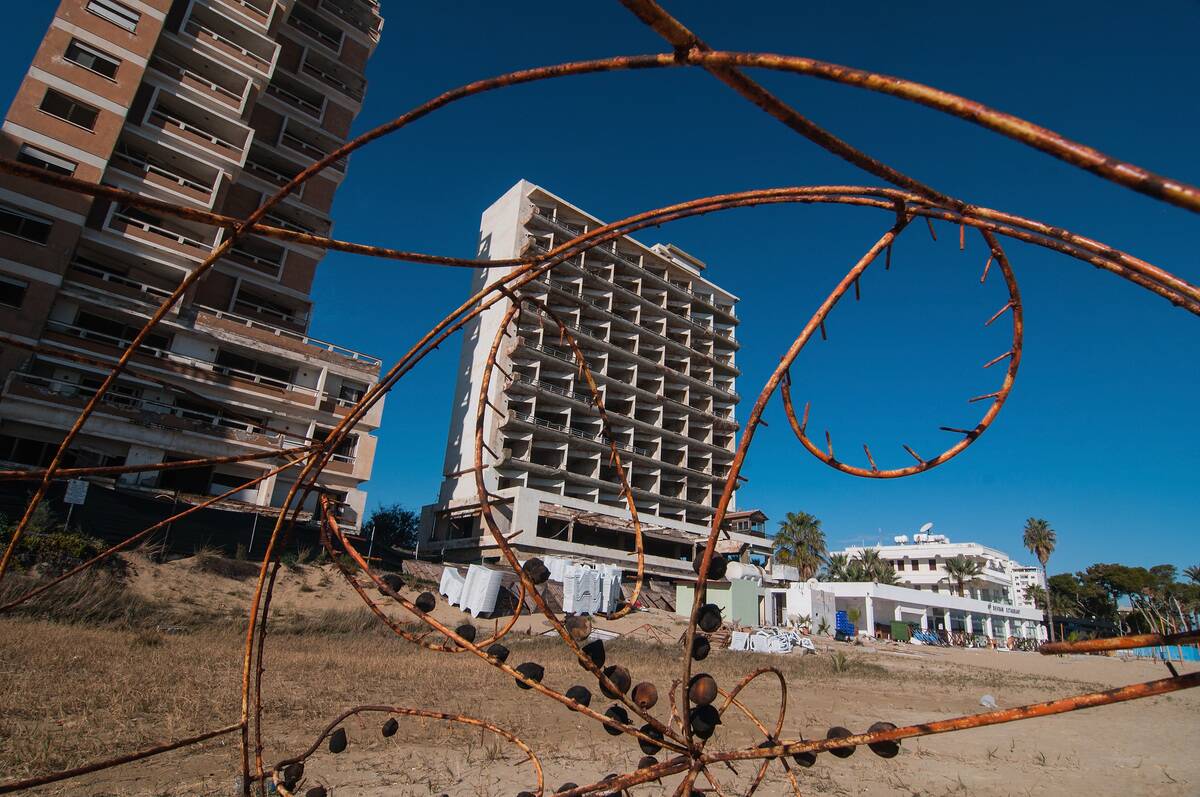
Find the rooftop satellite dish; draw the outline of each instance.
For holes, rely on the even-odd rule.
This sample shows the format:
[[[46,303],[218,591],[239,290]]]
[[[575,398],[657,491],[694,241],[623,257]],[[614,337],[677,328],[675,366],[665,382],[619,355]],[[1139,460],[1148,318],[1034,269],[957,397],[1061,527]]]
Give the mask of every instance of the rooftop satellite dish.
[[[928,522],[920,527],[919,531],[924,534],[929,532],[934,526],[934,522]]]

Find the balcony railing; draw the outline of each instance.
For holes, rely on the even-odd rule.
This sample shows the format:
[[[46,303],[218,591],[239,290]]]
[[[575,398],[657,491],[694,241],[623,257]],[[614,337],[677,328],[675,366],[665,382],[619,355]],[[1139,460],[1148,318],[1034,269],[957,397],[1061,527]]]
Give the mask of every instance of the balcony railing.
[[[161,299],[171,296],[171,291],[144,283],[88,265],[75,260],[70,267],[70,271],[77,271],[111,284],[116,285],[142,293],[157,300],[151,303],[157,304],[161,303]]]
[[[133,154],[126,152],[117,151],[113,155],[113,159],[130,165],[145,175],[153,174],[175,183],[182,187],[210,196],[214,187],[183,176]]]
[[[293,13],[288,19],[288,23],[315,40],[323,44],[336,53],[340,53],[341,43],[341,38],[337,39],[322,31]]]
[[[139,349],[140,353],[170,362],[187,366],[290,392],[294,392],[316,397],[325,397],[322,392],[312,388],[269,377],[235,368],[157,348],[142,345]],[[121,349],[127,348],[132,341],[71,324],[57,321],[48,321],[47,325],[50,329],[82,339],[97,341]]]
[[[242,56],[264,72],[269,72],[271,68],[271,62],[241,45],[193,19],[189,19],[183,29],[197,39],[209,38]]]
[[[291,134],[285,129],[281,134],[280,143],[311,158],[314,162],[322,159],[329,153],[324,150],[301,139]],[[330,168],[344,173],[347,167],[346,158],[331,163]]]
[[[379,30],[377,26],[373,26],[355,17],[347,10],[325,0],[321,0],[320,7],[325,10],[329,11],[352,26],[371,37],[374,38],[379,38]]]
[[[278,276],[282,268],[282,254],[279,259],[272,259],[253,254],[241,247],[235,245],[229,251],[226,257],[236,262],[239,258],[250,261],[251,264],[259,270],[273,276]]]
[[[557,385],[544,381],[525,376],[519,373],[514,372],[511,377],[510,381],[514,383],[518,382],[531,385],[539,389],[560,395],[586,404],[590,406],[594,403],[591,395],[575,392]]]
[[[164,126],[171,125],[200,138],[210,143],[221,150],[229,150],[221,153],[235,161],[239,161],[242,147],[219,137],[207,131],[170,114],[160,108],[156,108],[150,112],[150,118],[160,121]]]
[[[185,84],[187,79],[199,83],[221,97],[226,104],[235,109],[240,107],[243,99],[243,95],[233,91],[183,66],[160,54],[155,54],[149,62],[150,67]]]
[[[189,237],[183,234],[128,215],[120,211],[115,211],[111,214],[108,226],[111,231],[120,234],[126,232],[112,227],[112,222],[116,221],[141,230],[152,235],[167,239],[178,244],[183,247],[196,250],[193,255],[197,257],[202,257],[211,252],[211,245]],[[140,238],[144,236],[134,236]]]
[[[553,430],[577,438],[600,443],[606,445],[615,444],[618,449],[644,456],[651,456],[647,450],[613,441],[604,434],[595,434],[560,424],[528,414],[518,412],[510,409],[510,416],[538,427]]]
[[[252,173],[269,182],[282,186],[287,185],[293,178],[262,164],[255,160],[248,159],[245,165],[245,171]]]
[[[203,411],[188,409],[161,402],[109,391],[102,396],[100,402],[115,409],[138,411],[158,416],[170,416],[208,426],[249,434],[260,435],[282,447],[284,435],[245,421]],[[15,372],[10,376],[10,387],[13,382],[20,382],[58,396],[89,398],[95,394],[96,390],[65,380]],[[192,431],[204,431],[199,428]]]
[[[323,110],[321,106],[316,105],[304,99],[298,95],[280,86],[278,83],[272,82],[266,88],[267,93],[278,97],[302,110],[317,119],[321,118]]]
[[[279,337],[283,337],[357,361],[376,367],[382,366],[382,361],[378,358],[332,343],[297,332],[268,324],[232,313],[201,305],[196,305],[197,308],[216,317],[236,322],[247,327],[257,329]]]
[[[306,58],[301,67],[303,71],[314,76],[326,83],[336,88],[346,95],[359,102],[363,101],[364,95],[363,89],[349,85],[336,76],[321,69]]]

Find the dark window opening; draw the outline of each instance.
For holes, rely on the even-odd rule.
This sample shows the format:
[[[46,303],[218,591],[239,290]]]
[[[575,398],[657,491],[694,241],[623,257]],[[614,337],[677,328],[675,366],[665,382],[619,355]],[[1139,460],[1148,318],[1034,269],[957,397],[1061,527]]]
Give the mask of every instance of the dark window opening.
[[[52,88],[48,88],[40,106],[40,110],[90,131],[94,130],[99,114],[98,109],[84,104]]]
[[[106,78],[114,81],[121,61],[77,40],[72,40],[64,54],[65,59]]]

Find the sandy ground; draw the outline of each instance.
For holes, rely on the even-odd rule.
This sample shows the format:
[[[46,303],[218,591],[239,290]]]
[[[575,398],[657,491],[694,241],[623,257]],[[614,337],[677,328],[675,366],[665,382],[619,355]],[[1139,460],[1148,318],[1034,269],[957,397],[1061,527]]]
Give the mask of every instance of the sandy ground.
[[[136,562],[135,589],[178,605],[206,621],[187,632],[160,634],[0,619],[0,780],[71,766],[232,722],[237,719],[241,637],[233,626],[252,584],[195,572],[185,561],[162,566]],[[859,795],[1200,795],[1200,762],[1194,754],[1200,694],[1182,693],[1049,718],[906,741],[898,757],[884,761],[863,748],[846,760],[822,753],[815,766],[798,774],[803,793]],[[269,641],[266,663],[265,760],[269,763],[305,749],[331,718],[352,705],[379,703],[461,712],[496,722],[531,744],[543,765],[548,793],[565,781],[585,783],[635,768],[642,753],[629,737],[613,738],[593,723],[545,698],[517,689],[510,679],[463,655],[428,654],[383,634],[362,631],[342,634],[278,634]],[[699,665],[726,687],[757,666],[777,665],[789,680],[784,738],[822,736],[832,724],[860,731],[879,719],[902,724],[984,711],[979,697],[990,693],[1002,708],[1166,676],[1163,665],[1105,657],[1043,657],[1036,654],[900,646],[856,647],[828,642],[817,655],[768,656],[720,651]],[[403,719],[394,738],[380,737],[381,714],[347,720],[350,749],[335,756],[322,747],[308,762],[306,786],[326,784],[334,795],[511,795],[534,786],[532,770],[519,751],[478,730],[455,730],[433,720]],[[139,763],[35,790],[36,795],[231,795],[239,758],[236,735]],[[276,621],[281,628],[322,611],[355,609],[357,598],[326,568],[307,567],[286,575],[278,590]],[[609,656],[665,693],[654,714],[667,718],[666,688],[679,671],[677,651],[641,628],[630,639],[609,644]],[[536,637],[540,622],[509,637],[514,661],[535,660],[546,666],[545,683],[563,690],[574,683],[595,686],[554,642]],[[710,749],[730,749],[762,741],[748,720],[731,715],[710,743]],[[780,708],[776,680],[763,679],[743,693],[746,704],[770,725]],[[647,624],[677,637],[681,622],[659,613],[639,613],[618,623],[625,633]],[[755,767],[745,763],[713,773],[725,794],[742,793]],[[777,764],[758,793],[772,795],[791,792]],[[636,788],[635,794],[671,794],[678,778]],[[439,606],[438,614],[456,625],[466,618],[454,608]],[[836,650],[846,652],[850,667],[839,673],[831,665]],[[592,707],[609,705],[597,694]]]

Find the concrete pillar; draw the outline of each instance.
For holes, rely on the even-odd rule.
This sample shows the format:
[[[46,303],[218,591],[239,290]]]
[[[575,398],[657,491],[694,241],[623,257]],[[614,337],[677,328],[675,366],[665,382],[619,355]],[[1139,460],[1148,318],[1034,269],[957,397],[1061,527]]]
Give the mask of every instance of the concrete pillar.
[[[259,483],[257,490],[255,501],[256,505],[263,507],[267,507],[271,506],[271,500],[273,495],[278,474],[274,474]]]
[[[944,628],[947,633],[950,633],[952,629],[951,620],[951,614],[949,609],[944,609]]]
[[[971,635],[974,633],[973,628],[973,614],[967,613],[964,618],[964,631],[967,635]]]
[[[165,450],[136,444],[130,444],[125,464],[130,465],[156,464],[164,461]],[[121,483],[137,485],[152,485],[156,483],[160,473],[155,471],[150,472],[121,474],[118,478]]]
[[[875,625],[873,603],[872,597],[869,594],[865,596],[865,610],[864,621],[865,629],[872,638],[875,634]]]
[[[898,622],[904,621],[903,620],[901,608],[899,604],[897,604],[894,611],[894,620]]]
[[[1012,637],[1011,623],[1010,619],[1006,617],[1003,622],[1003,631],[1006,641],[1011,635]]]
[[[926,612],[921,614],[920,621],[920,629],[923,631],[928,631],[929,620],[928,613]]]
[[[993,618],[989,615],[985,616],[984,625],[984,632],[988,639],[994,639],[993,622]]]

